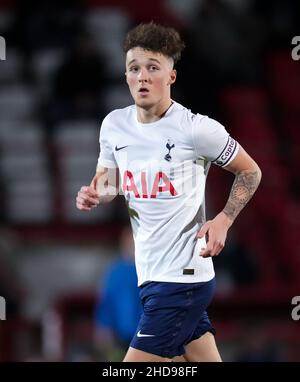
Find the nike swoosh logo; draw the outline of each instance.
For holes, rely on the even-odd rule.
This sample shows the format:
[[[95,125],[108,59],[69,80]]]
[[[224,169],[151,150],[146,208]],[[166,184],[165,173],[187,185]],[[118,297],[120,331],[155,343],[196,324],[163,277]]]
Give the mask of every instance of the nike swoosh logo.
[[[147,334],[143,334],[139,331],[137,334],[137,337],[152,337],[156,335]]]
[[[129,146],[127,145],[125,146],[119,147],[115,146],[115,151],[118,151],[127,147]]]

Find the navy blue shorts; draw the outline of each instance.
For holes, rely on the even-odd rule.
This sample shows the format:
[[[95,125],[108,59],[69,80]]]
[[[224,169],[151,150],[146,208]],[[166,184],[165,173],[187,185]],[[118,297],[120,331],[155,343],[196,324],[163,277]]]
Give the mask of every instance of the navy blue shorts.
[[[200,337],[208,331],[215,334],[215,330],[211,324],[207,314],[206,309],[213,297],[215,288],[215,278],[207,282],[190,283],[150,282],[140,287],[140,295],[143,307],[143,312],[135,334],[131,342],[130,347],[163,357],[171,358],[185,353],[184,347],[190,342]]]

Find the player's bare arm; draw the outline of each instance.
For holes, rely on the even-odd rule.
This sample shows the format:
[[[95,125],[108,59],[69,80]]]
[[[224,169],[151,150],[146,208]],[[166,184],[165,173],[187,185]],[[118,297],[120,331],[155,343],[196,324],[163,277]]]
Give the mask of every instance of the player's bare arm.
[[[200,255],[204,257],[215,256],[219,254],[224,247],[228,229],[229,229],[236,218],[241,211],[251,199],[259,185],[262,176],[260,168],[256,163],[246,152],[241,146],[235,158],[225,169],[235,174],[235,177],[228,200],[222,212],[221,212],[212,220],[206,222],[197,235],[200,238],[207,234],[208,238],[208,242],[206,248],[201,251]]]
[[[225,169],[235,174],[235,178],[230,194],[229,198],[223,210],[224,213],[233,221],[234,221],[240,212],[250,200],[254,194],[258,187],[261,179],[262,174],[260,169],[254,161],[245,151],[241,146],[236,158]]]
[[[96,173],[91,182],[89,186],[82,186],[80,190],[77,195],[76,201],[76,205],[79,210],[84,211],[89,211],[96,207],[100,204],[105,204],[110,202],[117,196],[119,187],[119,173],[118,169],[109,169],[98,165]]]

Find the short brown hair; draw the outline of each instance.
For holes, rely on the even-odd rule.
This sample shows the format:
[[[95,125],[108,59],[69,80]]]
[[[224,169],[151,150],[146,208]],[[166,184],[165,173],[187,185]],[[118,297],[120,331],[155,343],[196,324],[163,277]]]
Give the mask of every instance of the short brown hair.
[[[123,49],[126,54],[130,49],[137,47],[143,48],[143,49],[163,54],[164,55],[173,59],[174,63],[178,62],[181,56],[181,53],[185,46],[178,32],[174,29],[170,27],[165,27],[161,25],[155,24],[152,20],[152,22],[144,24],[140,24],[136,27],[128,32],[124,42]]]

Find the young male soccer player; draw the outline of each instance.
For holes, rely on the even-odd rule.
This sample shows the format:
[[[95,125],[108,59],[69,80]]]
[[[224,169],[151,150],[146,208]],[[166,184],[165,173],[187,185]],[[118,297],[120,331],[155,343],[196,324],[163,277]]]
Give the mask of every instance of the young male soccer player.
[[[261,172],[258,166],[239,144],[229,135],[221,124],[209,117],[194,113],[171,99],[170,89],[176,78],[175,64],[180,57],[184,44],[175,30],[151,23],[139,25],[127,34],[124,45],[126,56],[126,79],[135,105],[110,112],[103,121],[100,133],[100,153],[96,174],[90,185],[82,187],[77,196],[77,206],[80,210],[88,211],[102,203],[110,202],[117,195],[119,177],[130,214],[135,244],[135,258],[143,310],[140,321],[124,361],[165,361],[181,355],[188,361],[221,361],[214,337],[215,332],[205,311],[213,297],[215,282],[212,257],[218,255],[223,248],[228,230],[239,213],[248,202],[258,187],[261,177]],[[215,163],[236,175],[227,203],[222,211],[213,220],[205,221],[204,187],[210,163]],[[106,192],[110,187],[116,192]]]

